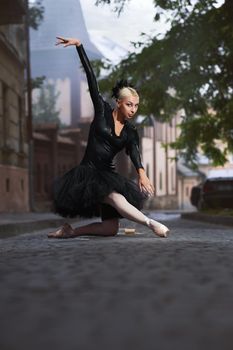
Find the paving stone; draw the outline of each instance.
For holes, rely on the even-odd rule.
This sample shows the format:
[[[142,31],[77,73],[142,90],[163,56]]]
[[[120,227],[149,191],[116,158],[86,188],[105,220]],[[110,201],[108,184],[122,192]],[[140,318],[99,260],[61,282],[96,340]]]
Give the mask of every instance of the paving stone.
[[[1,279],[0,298],[1,322],[0,350],[42,350],[52,349],[61,350],[118,349],[123,350],[154,349],[201,350],[212,349],[231,350],[233,342],[233,305],[232,301],[233,289],[233,233],[230,227],[190,221],[181,219],[177,216],[168,216],[165,222],[171,229],[171,235],[166,239],[157,238],[145,227],[122,220],[119,236],[109,238],[99,237],[85,237],[62,240],[47,239],[47,230],[24,234],[10,238],[0,239],[0,273]],[[136,235],[123,235],[124,227],[136,228]],[[80,221],[76,226],[86,223]]]

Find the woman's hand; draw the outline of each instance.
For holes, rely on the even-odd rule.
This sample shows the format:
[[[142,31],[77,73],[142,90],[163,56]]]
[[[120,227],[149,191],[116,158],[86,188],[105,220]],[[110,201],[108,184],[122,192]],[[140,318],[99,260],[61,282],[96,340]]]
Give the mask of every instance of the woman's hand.
[[[60,45],[64,45],[62,46],[65,47],[74,45],[79,46],[81,45],[81,41],[79,39],[73,38],[66,38],[57,36],[56,39],[57,37],[57,42],[55,44],[56,46]]]
[[[154,193],[154,187],[147,176],[144,170],[145,169],[140,169],[139,174],[139,179],[138,181],[140,190],[143,191],[143,190],[146,191],[151,197]]]

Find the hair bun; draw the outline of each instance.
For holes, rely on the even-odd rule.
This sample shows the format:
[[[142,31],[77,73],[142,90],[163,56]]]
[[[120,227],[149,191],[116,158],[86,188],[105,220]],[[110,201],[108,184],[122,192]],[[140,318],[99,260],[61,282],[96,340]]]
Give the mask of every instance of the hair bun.
[[[116,84],[112,89],[112,97],[113,97],[117,99],[119,98],[119,93],[122,88],[127,87],[134,87],[125,79],[120,79],[122,80],[118,80]]]

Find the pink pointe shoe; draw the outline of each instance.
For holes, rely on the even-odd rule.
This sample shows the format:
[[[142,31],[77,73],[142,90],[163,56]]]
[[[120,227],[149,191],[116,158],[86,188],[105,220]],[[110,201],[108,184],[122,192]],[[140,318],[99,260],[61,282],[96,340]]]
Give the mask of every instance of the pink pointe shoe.
[[[162,238],[166,238],[168,234],[171,231],[166,226],[152,219],[147,218],[146,221],[147,226],[158,236]]]

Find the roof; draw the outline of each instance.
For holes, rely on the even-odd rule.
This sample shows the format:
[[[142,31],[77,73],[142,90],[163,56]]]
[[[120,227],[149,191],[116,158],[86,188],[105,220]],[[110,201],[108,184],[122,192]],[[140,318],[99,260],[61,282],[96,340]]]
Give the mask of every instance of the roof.
[[[105,36],[100,35],[94,31],[90,31],[90,38],[92,39],[96,46],[106,59],[110,61],[113,64],[118,64],[121,60],[127,56],[128,52],[128,50],[127,50],[115,42],[111,39]],[[107,74],[109,73],[108,71]]]
[[[57,123],[49,122],[44,122],[40,123],[34,125],[34,130],[36,131],[41,130],[45,131],[46,130],[57,130],[59,127]]]
[[[44,134],[37,132],[34,131],[33,134],[33,138],[37,140],[50,141],[52,140],[47,136]]]
[[[79,128],[67,128],[65,129],[61,129],[60,132],[61,135],[71,134],[75,134],[80,132],[82,130]]]
[[[77,37],[84,43],[87,50],[93,54],[89,58],[103,58],[100,52],[90,40],[86,27],[85,21],[83,15],[81,6],[79,0],[61,0],[57,1],[51,0],[43,0],[44,12],[44,18],[38,29],[39,30],[30,29],[30,45],[32,51],[45,50],[59,50],[55,45],[56,36],[73,37]]]
[[[209,170],[207,177],[208,179],[215,178],[228,178],[233,177],[233,168],[226,168],[224,169],[213,169]]]
[[[185,164],[179,160],[177,163],[177,170],[179,174],[180,175],[184,177],[198,177],[202,176],[202,173],[198,171],[196,171],[192,169]]]
[[[66,137],[59,135],[58,134],[57,140],[59,143],[63,143],[73,145],[76,143],[69,138],[70,137]]]

